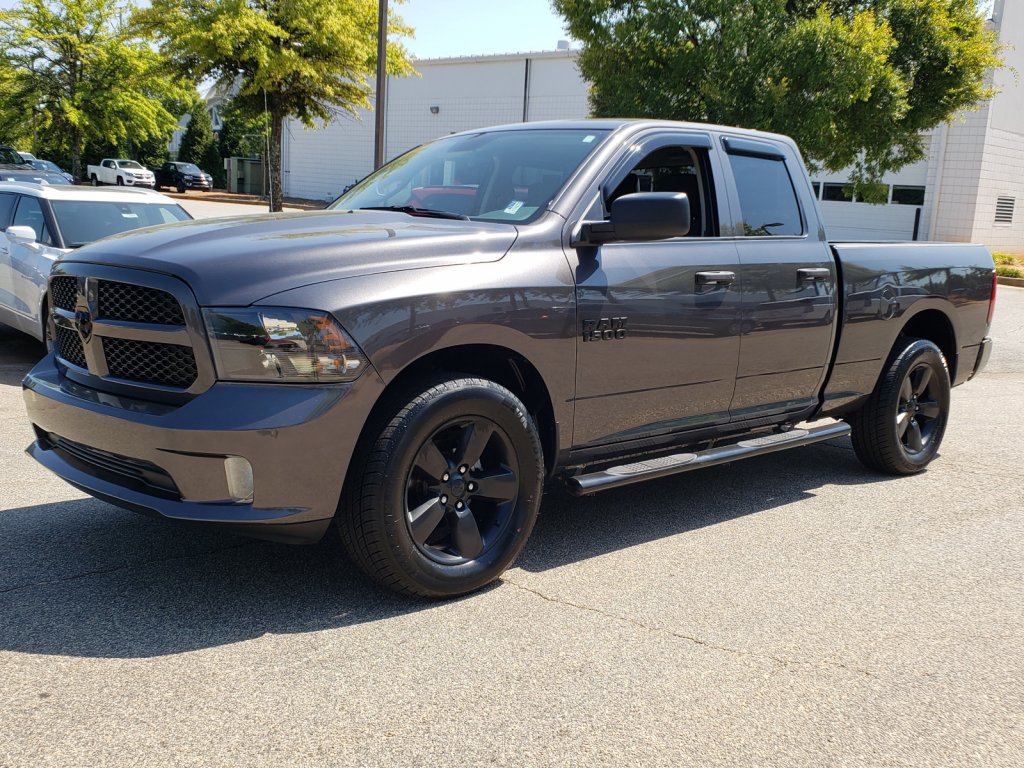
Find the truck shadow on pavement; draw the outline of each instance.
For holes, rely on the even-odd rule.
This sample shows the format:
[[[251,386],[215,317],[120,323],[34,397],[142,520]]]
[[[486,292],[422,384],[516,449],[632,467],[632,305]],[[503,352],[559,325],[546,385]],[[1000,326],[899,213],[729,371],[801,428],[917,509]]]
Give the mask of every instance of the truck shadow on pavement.
[[[146,658],[235,643],[268,634],[300,633],[339,628],[432,609],[438,604],[395,596],[372,584],[346,560],[334,537],[312,548],[278,545],[142,517],[89,498],[0,511],[0,651],[106,658]],[[824,484],[861,484],[889,479],[862,470],[845,439],[825,444],[612,491],[588,499],[575,499],[555,488],[546,495],[537,527],[515,567],[535,573],[796,502]]]

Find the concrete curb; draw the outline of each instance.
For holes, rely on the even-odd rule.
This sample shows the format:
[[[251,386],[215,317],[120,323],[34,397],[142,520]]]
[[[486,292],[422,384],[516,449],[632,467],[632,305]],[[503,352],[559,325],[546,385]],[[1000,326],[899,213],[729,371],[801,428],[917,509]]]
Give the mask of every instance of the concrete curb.
[[[1018,278],[999,276],[997,278],[997,284],[1024,288],[1024,278]]]

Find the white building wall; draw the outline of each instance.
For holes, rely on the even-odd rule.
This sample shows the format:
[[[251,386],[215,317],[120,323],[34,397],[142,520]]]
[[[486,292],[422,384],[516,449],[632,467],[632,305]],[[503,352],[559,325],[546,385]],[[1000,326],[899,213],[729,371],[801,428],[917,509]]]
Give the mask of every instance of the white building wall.
[[[950,123],[947,129],[944,150],[938,160],[937,178],[933,192],[935,201],[934,217],[931,222],[929,239],[941,241],[966,242],[972,241],[976,211],[982,161],[988,127],[989,108],[987,104],[983,109],[968,114],[961,120]]]
[[[991,129],[988,136],[981,165],[979,189],[975,212],[972,240],[984,243],[995,249],[1017,253],[1024,253],[1024,131],[1014,132]],[[995,221],[997,197],[1007,197],[1015,200],[1013,218],[1011,223],[999,223]]]
[[[572,52],[562,51],[469,59],[440,59],[414,62],[421,76],[388,79],[388,114],[385,155],[389,160],[419,145],[448,134],[492,125],[536,120],[581,118],[587,116],[587,86],[580,76]],[[286,196],[314,199],[335,199],[345,187],[372,171],[374,128],[373,112],[361,110],[359,119],[340,117],[314,130],[306,129],[298,120],[287,121],[283,154],[284,187]],[[531,71],[527,79],[527,60]]]

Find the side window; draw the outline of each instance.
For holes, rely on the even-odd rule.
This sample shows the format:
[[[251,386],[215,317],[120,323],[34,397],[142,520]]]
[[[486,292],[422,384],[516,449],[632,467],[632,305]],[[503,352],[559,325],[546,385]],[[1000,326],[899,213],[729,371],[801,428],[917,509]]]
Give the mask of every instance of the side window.
[[[27,226],[32,228],[36,234],[37,242],[47,245],[53,245],[40,203],[36,198],[22,195],[19,200],[12,226]]]
[[[612,202],[623,195],[640,192],[684,192],[689,198],[691,216],[689,237],[707,237],[719,235],[715,213],[713,187],[706,151],[684,146],[667,146],[658,149],[643,157],[607,195],[604,202],[606,218],[609,214]]]
[[[782,236],[803,234],[803,226],[795,191],[784,160],[772,158],[739,154],[728,154],[729,159],[737,187],[745,235],[750,236]]]
[[[7,193],[0,193],[0,230],[6,229],[10,224],[11,216],[16,198],[13,194]]]

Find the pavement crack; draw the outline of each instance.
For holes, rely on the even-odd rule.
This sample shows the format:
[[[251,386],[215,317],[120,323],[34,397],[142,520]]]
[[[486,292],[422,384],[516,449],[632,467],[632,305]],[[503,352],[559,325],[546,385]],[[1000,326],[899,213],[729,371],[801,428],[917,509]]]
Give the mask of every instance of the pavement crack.
[[[107,568],[101,568],[74,574],[55,579],[28,582],[0,589],[0,595],[7,594],[23,590],[63,583],[147,566],[185,560],[205,555],[211,555],[252,546],[258,546],[260,542],[244,542],[232,546],[219,548],[195,553],[115,565]]]
[[[705,649],[729,654],[740,657],[749,657],[768,661],[780,666],[791,667],[806,667],[823,666],[842,670],[873,678],[879,677],[869,670],[829,660],[804,660],[788,658],[771,654],[716,645],[704,639],[661,626],[647,623],[631,617],[616,614],[594,607],[551,596],[534,588],[522,584],[510,578],[507,573],[502,577],[503,581],[518,589],[552,603],[595,614],[621,623],[628,624],[652,633],[664,634],[676,639],[687,642]]]

